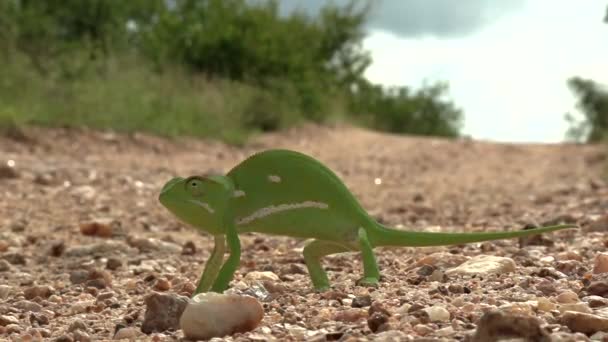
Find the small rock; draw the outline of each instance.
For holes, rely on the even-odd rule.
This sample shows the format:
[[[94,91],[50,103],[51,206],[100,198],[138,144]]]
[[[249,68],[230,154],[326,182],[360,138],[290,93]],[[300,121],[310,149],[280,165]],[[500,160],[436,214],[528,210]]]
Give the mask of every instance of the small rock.
[[[11,270],[11,266],[9,262],[3,259],[0,259],[0,272],[6,272],[10,270]]]
[[[92,257],[98,255],[104,257],[108,257],[109,254],[118,253],[123,253],[128,252],[129,248],[124,242],[120,241],[108,240],[104,241],[87,245],[74,247],[70,248],[65,251],[65,255],[69,257]]]
[[[591,295],[595,295],[604,297],[604,296],[608,294],[608,282],[604,281],[594,281],[589,284],[586,289],[588,294]]]
[[[74,340],[72,336],[65,334],[67,335],[62,335],[54,339],[53,342],[74,342]]]
[[[428,314],[429,318],[432,322],[446,322],[450,320],[450,314],[448,310],[441,306],[436,305],[431,307],[423,309]]]
[[[104,237],[105,238],[112,237],[113,231],[112,221],[107,220],[101,221],[103,220],[95,220],[97,221],[85,222],[81,223],[79,227],[80,227],[80,231],[83,235],[90,236]]]
[[[599,331],[604,331],[608,330],[608,318],[588,313],[570,311],[566,311],[561,315],[560,319],[561,323],[569,327],[572,331],[579,332],[586,334],[593,334]]]
[[[431,334],[436,330],[426,324],[418,324],[414,326],[413,329],[416,333],[422,336],[425,336]]]
[[[10,166],[7,164],[3,163],[0,167],[0,179],[14,179],[19,177],[19,174],[14,166]]]
[[[89,272],[85,270],[75,270],[71,272],[69,277],[70,281],[74,284],[81,284],[85,282],[88,278]]]
[[[165,252],[173,254],[180,254],[182,250],[181,246],[175,243],[165,241],[153,238],[139,238],[132,236],[127,236],[127,243],[131,246],[136,248],[140,250],[140,252],[153,251],[158,251]]]
[[[31,313],[30,316],[30,322],[33,323],[35,322],[39,324],[37,325],[48,325],[50,321],[49,317],[46,315],[42,313]]]
[[[368,311],[364,309],[358,308],[349,308],[344,310],[339,311],[334,314],[333,319],[334,321],[345,322],[353,323],[368,317]]]
[[[79,330],[85,332],[87,331],[87,326],[85,322],[83,320],[76,318],[71,323],[68,328],[68,332],[72,332],[76,330]]]
[[[604,273],[608,272],[608,253],[597,253],[594,260],[594,264],[593,273],[596,274]]]
[[[568,290],[561,292],[556,298],[557,302],[560,303],[564,304],[569,303],[575,303],[579,301],[579,299],[578,295],[574,292],[570,290]]]
[[[608,215],[604,215],[588,224],[586,227],[584,227],[586,231],[591,232],[600,232],[607,231],[608,229]]]
[[[121,267],[122,266],[122,262],[120,259],[114,258],[108,258],[108,259],[106,263],[106,268],[110,270],[115,270]]]
[[[35,298],[38,297],[45,299],[50,297],[54,292],[54,288],[48,285],[45,285],[41,286],[35,286],[28,288],[24,291],[24,295],[26,299],[30,300]]]
[[[424,265],[428,265],[433,266],[440,269],[445,268],[449,268],[458,266],[467,261],[469,257],[458,254],[454,254],[445,252],[437,252],[424,257],[418,260],[412,267],[420,267]]]
[[[25,256],[21,253],[17,252],[12,252],[10,253],[6,253],[2,255],[2,258],[10,263],[14,265],[26,265],[26,260]]]
[[[7,334],[17,334],[21,332],[21,327],[17,324],[10,324],[4,327]]]
[[[559,305],[558,310],[562,313],[569,311],[579,312],[586,313],[591,313],[592,311],[587,303],[581,302],[577,303],[571,303]]]
[[[371,314],[367,320],[368,327],[369,327],[371,331],[375,333],[381,331],[386,331],[388,327],[387,324],[389,320],[389,316],[382,312],[375,312]]]
[[[243,279],[244,282],[248,283],[252,283],[258,281],[269,281],[280,282],[280,278],[274,273],[269,271],[253,271],[255,272],[251,272],[247,273]]]
[[[182,250],[182,255],[192,255],[196,254],[196,248],[195,244],[191,241],[188,241],[183,245]]]
[[[21,300],[15,303],[14,302],[14,307],[18,308],[23,311],[38,312],[42,310],[42,306],[40,304],[27,300]]]
[[[74,341],[83,342],[91,342],[92,340],[88,333],[78,330],[77,330],[72,333],[72,334],[74,338]]]
[[[593,308],[607,306],[608,304],[608,299],[599,296],[594,295],[583,297],[583,301],[586,301],[592,309]]]
[[[143,322],[141,327],[141,331],[147,334],[154,332],[163,332],[169,329],[179,329],[179,321],[182,314],[188,303],[188,298],[186,297],[171,293],[165,294],[155,292],[143,299],[146,306],[146,310]]]
[[[8,298],[9,295],[11,291],[11,287],[7,285],[0,285],[0,299],[4,299]]]
[[[457,274],[463,275],[486,274],[492,273],[495,274],[502,274],[512,272],[516,270],[516,264],[511,258],[488,255],[478,255],[460,265],[460,266],[447,270],[446,274],[450,275]]]
[[[114,336],[114,340],[119,340],[124,339],[133,340],[140,336],[142,334],[134,327],[126,327],[117,331],[115,335]]]
[[[355,298],[352,302],[351,306],[354,308],[360,308],[370,306],[372,301],[371,298],[371,296],[367,295],[363,295],[365,296],[359,296]]]
[[[0,315],[0,326],[6,326],[10,324],[19,324],[19,320],[16,317],[8,315]]]
[[[235,333],[251,331],[257,327],[263,318],[264,312],[262,305],[253,297],[230,294],[221,294],[210,292],[197,295],[189,301],[180,319],[180,326],[186,338],[191,339],[209,339],[215,337],[221,337]]]
[[[556,309],[557,306],[547,298],[539,297],[541,298],[537,298],[538,306],[538,310],[546,312],[548,312]]]
[[[49,242],[50,247],[49,248],[49,254],[54,257],[58,257],[62,255],[65,251],[66,248],[65,243],[63,240],[55,240]]]
[[[481,317],[477,323],[477,328],[471,342],[476,342],[497,341],[501,338],[520,338],[531,341],[550,341],[550,337],[546,331],[542,329],[540,320],[532,316],[502,312],[502,311],[493,310],[487,312]]]
[[[159,280],[158,278],[154,286],[154,289],[161,292],[168,291],[171,287],[171,282],[168,280],[164,278],[160,278]]]

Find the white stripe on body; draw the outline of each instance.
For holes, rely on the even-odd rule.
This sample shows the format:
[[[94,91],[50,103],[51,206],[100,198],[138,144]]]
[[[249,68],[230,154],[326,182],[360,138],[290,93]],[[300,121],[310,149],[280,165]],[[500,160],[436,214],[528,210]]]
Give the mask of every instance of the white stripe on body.
[[[274,205],[268,206],[255,211],[250,215],[245,217],[238,220],[237,223],[239,225],[247,224],[255,220],[263,218],[269,216],[273,214],[290,210],[305,208],[311,208],[326,209],[329,207],[326,203],[311,201],[305,201],[305,202]]]

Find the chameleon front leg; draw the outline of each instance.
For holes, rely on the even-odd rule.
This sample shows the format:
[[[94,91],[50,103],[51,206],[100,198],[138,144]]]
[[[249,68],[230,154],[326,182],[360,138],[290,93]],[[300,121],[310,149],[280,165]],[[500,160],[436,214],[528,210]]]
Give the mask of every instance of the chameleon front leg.
[[[214,248],[206,264],[198,285],[193,295],[203,292],[207,292],[215,281],[223,261],[225,250],[226,243],[225,242],[225,237],[222,235],[214,235]]]
[[[318,240],[314,240],[304,247],[303,254],[308,271],[315,290],[320,291],[324,291],[330,288],[329,280],[320,262],[320,259],[325,256],[332,254],[344,252],[348,251],[348,249],[340,245],[334,243]]]
[[[212,287],[211,291],[221,293],[228,288],[229,283],[232,279],[240,263],[241,247],[239,237],[234,224],[229,224],[226,234],[226,238],[230,251],[230,255],[222,267]]]
[[[377,286],[380,278],[380,274],[375,256],[373,250],[373,248],[368,238],[366,230],[361,226],[358,231],[358,237],[359,247],[361,251],[362,258],[364,271],[364,277],[357,282],[358,285],[369,286]]]

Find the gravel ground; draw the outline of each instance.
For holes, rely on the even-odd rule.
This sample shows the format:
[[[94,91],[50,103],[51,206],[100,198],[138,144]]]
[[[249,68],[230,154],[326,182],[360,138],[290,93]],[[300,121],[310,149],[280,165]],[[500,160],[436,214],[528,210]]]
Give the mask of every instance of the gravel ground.
[[[249,234],[242,235],[242,263],[231,286],[254,297],[264,306],[264,317],[255,329],[221,339],[245,341],[495,341],[500,335],[524,341],[608,341],[608,187],[602,177],[607,161],[601,146],[496,144],[485,142],[392,136],[349,127],[324,128],[308,126],[277,134],[261,136],[244,148],[229,147],[217,142],[189,139],[169,140],[138,134],[130,136],[82,130],[30,130],[28,140],[0,139],[0,340],[94,341],[120,339],[161,341],[184,340],[183,330],[173,327],[168,309],[191,294],[213,245],[211,239],[180,223],[156,202],[161,185],[172,176],[226,171],[253,152],[268,148],[290,148],[313,155],[338,173],[368,211],[381,222],[404,229],[435,231],[468,231],[522,229],[527,226],[565,222],[580,224],[580,230],[559,232],[524,240],[505,240],[457,246],[416,248],[378,248],[376,252],[383,279],[377,289],[354,285],[361,274],[360,256],[350,252],[323,259],[334,289],[323,294],[313,292],[301,253],[305,240]]]

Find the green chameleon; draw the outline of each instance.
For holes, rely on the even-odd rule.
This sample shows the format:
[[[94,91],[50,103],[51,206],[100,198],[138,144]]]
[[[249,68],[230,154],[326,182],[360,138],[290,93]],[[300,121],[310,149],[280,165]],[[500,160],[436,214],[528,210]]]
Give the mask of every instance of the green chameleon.
[[[194,295],[205,291],[223,292],[227,287],[239,265],[241,249],[239,233],[254,232],[302,238],[313,239],[302,251],[314,289],[321,292],[330,288],[329,280],[320,262],[322,257],[332,254],[353,251],[361,252],[363,264],[363,277],[357,281],[358,285],[375,286],[379,283],[380,273],[373,250],[376,246],[436,246],[520,237],[576,227],[572,225],[559,225],[519,231],[470,233],[446,233],[401,231],[387,227],[375,221],[363,208],[341,180],[330,169],[311,157],[295,151],[276,149],[257,153],[244,160],[225,175],[211,176],[191,176],[187,178],[175,177],[164,185],[159,196],[159,201],[180,220],[214,236],[214,249],[206,264]],[[224,263],[227,243],[230,255]]]

